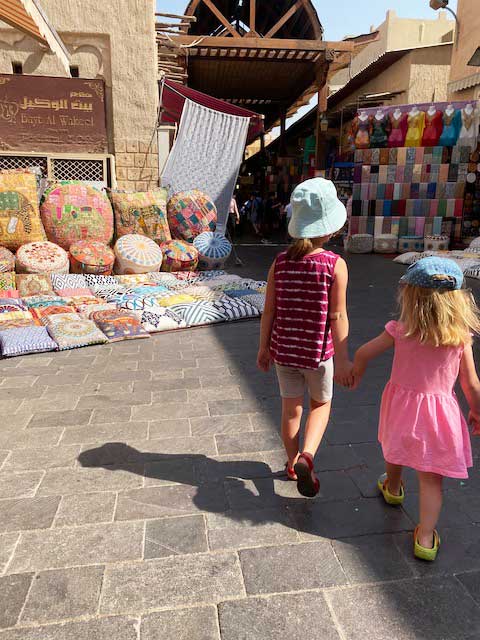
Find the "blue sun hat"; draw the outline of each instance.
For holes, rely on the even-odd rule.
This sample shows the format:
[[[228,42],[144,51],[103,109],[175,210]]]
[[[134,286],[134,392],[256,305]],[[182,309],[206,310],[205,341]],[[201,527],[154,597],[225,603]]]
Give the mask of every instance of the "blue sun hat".
[[[457,290],[462,288],[464,278],[461,270],[455,262],[449,259],[432,256],[421,259],[410,266],[404,276],[400,279],[400,283],[425,288],[434,289]]]
[[[291,237],[295,239],[307,239],[329,236],[343,228],[347,218],[346,208],[338,198],[336,188],[332,181],[321,178],[313,178],[303,182],[296,187],[291,196],[292,214],[288,230]]]

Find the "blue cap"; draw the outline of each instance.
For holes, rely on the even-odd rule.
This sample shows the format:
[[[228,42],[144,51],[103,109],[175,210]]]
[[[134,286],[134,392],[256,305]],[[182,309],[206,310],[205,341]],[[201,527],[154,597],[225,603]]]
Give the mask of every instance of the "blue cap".
[[[462,288],[464,278],[462,271],[454,261],[444,258],[430,256],[419,260],[410,266],[404,276],[400,279],[400,283],[418,287],[434,289],[457,290]]]

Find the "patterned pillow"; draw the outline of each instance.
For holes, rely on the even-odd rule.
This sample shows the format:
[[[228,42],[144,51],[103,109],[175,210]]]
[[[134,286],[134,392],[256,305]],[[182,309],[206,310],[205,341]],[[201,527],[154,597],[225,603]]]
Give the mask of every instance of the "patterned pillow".
[[[90,306],[103,303],[102,299],[97,297],[93,295],[87,296],[75,296],[71,297],[66,300],[66,304],[77,307],[80,306],[85,306],[90,305]]]
[[[472,267],[466,270],[464,273],[465,276],[468,277],[475,279],[480,279],[480,265],[476,267]]]
[[[41,208],[41,215],[45,230],[49,239],[68,251],[71,244],[79,240],[96,240],[108,244],[113,238],[113,213],[110,201],[105,194],[84,182],[70,181],[63,181],[53,185],[45,191]]]
[[[45,294],[53,293],[50,274],[17,274],[16,279],[17,287],[21,297],[35,296]]]
[[[116,237],[119,238],[124,235],[137,234],[146,236],[159,243],[171,240],[171,235],[166,214],[166,206],[167,192],[164,188],[155,191],[126,193],[117,191],[111,191],[110,196],[114,207],[115,217]]]
[[[179,271],[190,271],[196,269],[198,262],[198,250],[187,242],[179,240],[173,240],[169,242],[162,243],[161,248],[163,254],[162,271],[172,272]]]
[[[11,251],[4,247],[0,247],[0,272],[4,273],[5,272],[11,272],[15,270],[15,256]]]
[[[413,252],[408,252],[401,254],[395,258],[394,257],[393,262],[405,265],[409,265],[414,263],[420,254],[419,252],[411,251]]]
[[[215,288],[222,289],[231,285],[238,287],[240,282],[242,282],[242,278],[234,274],[226,274],[226,275],[215,277],[209,278],[205,285],[211,288]]]
[[[199,278],[199,272],[194,271],[190,271],[180,271],[175,273],[175,277],[179,282],[184,284],[186,283],[193,284],[197,282]]]
[[[140,311],[152,309],[158,306],[155,298],[147,296],[125,295],[116,300],[117,307],[120,309],[124,309],[132,311]]]
[[[265,296],[262,294],[251,294],[241,298],[242,301],[247,303],[258,309],[259,313],[263,313],[265,305]]]
[[[34,319],[32,315],[29,311],[13,311],[15,312],[4,313],[0,314],[0,330],[7,330],[5,329],[34,325]]]
[[[153,296],[162,295],[166,294],[171,295],[171,290],[164,286],[160,285],[141,285],[134,287],[127,287],[124,294],[134,295],[141,296],[139,295],[148,296]]]
[[[222,270],[206,270],[208,271],[203,271],[198,274],[199,281],[200,280],[209,280],[213,278],[215,278],[226,275],[226,272]]]
[[[196,299],[190,295],[176,294],[177,295],[161,296],[157,296],[156,301],[159,306],[166,307],[170,307],[175,305],[184,304],[188,304],[196,302]]]
[[[64,274],[69,272],[69,261],[67,252],[60,247],[50,242],[35,242],[26,244],[19,248],[16,254],[16,269],[18,273],[29,273],[34,274],[55,273]]]
[[[70,259],[71,271],[76,274],[81,274],[86,273],[102,275],[109,275],[112,273],[115,257],[113,251],[105,244],[101,242],[90,240],[91,241],[82,240],[74,243],[70,246]]]
[[[118,284],[114,286],[99,287],[99,286],[93,288],[96,297],[109,301],[116,301],[116,299],[126,294],[126,288]]]
[[[217,213],[215,205],[211,199],[204,193],[197,189],[178,193],[171,197],[167,205],[168,222],[173,237],[180,240],[184,240],[191,243],[199,235],[204,232],[210,231],[211,232],[215,231],[217,219]]]
[[[193,286],[188,286],[181,290],[182,295],[189,295],[198,300],[202,300],[213,301],[217,300],[221,298],[223,294],[220,292],[213,290],[206,286],[192,285]]]
[[[66,305],[53,305],[51,306],[34,308],[31,312],[34,319],[37,323],[42,324],[46,324],[46,321],[49,316],[59,314],[71,314],[76,312],[75,307]]]
[[[7,273],[0,273],[0,291],[13,290],[16,288],[16,284],[15,273],[11,272]]]
[[[177,304],[172,306],[171,310],[185,321],[188,327],[195,326],[206,325],[214,323],[224,322],[228,319],[225,313],[216,308],[215,303],[207,301],[196,301],[189,304]]]
[[[14,251],[24,244],[29,242],[46,240],[45,232],[41,222],[38,207],[36,178],[32,172],[2,171],[0,175],[0,216],[2,220],[0,224],[0,245]]]
[[[18,290],[14,289],[4,290],[0,289],[0,295],[4,298],[11,298],[15,299],[20,297]]]
[[[89,274],[82,274],[86,282],[86,286],[95,289],[96,286],[102,286],[100,287],[111,286],[118,286],[118,279],[114,276],[108,276]]]
[[[110,342],[114,342],[139,338],[146,338],[150,337],[148,332],[144,329],[137,318],[134,313],[120,310],[114,311],[97,311],[92,314],[92,319]]]
[[[117,306],[113,303],[102,303],[104,304],[77,305],[75,308],[76,312],[80,313],[84,317],[91,319],[92,313],[99,311],[117,311]]]
[[[245,296],[251,295],[252,294],[252,290],[247,288],[243,288],[241,289],[228,289],[224,290],[225,294],[232,298],[242,298]]]
[[[28,307],[21,299],[5,298],[1,297],[0,300],[0,314],[13,312],[20,311],[28,311]]]
[[[176,314],[171,309],[163,308],[157,308],[154,310],[150,310],[141,312],[137,312],[137,316],[142,324],[143,328],[150,333],[154,333],[163,331],[172,330],[186,327],[186,323]]]
[[[232,252],[232,245],[222,233],[216,232],[203,232],[194,239],[193,244],[199,253],[199,269],[209,270],[222,268]]]
[[[141,274],[155,271],[159,271],[162,264],[163,256],[162,251],[156,242],[145,236],[137,234],[131,234],[120,237],[115,244],[114,250],[116,259],[115,264],[115,271],[119,274]]]
[[[57,294],[62,296],[66,298],[68,297],[91,296],[93,292],[87,287],[83,288],[67,288],[56,291]]]
[[[223,296],[217,301],[213,303],[216,309],[217,309],[230,320],[238,320],[247,318],[256,317],[259,315],[259,310],[243,299],[232,299],[227,296]]]
[[[51,274],[51,278],[52,286],[55,291],[65,289],[88,288],[87,281],[84,275],[80,274]]]
[[[106,343],[108,340],[92,321],[85,318],[76,313],[52,315],[45,319],[45,323],[51,336],[58,345],[59,350],[66,350],[90,345]]]
[[[30,296],[24,299],[25,304],[27,305],[29,309],[32,308],[44,306],[61,305],[67,304],[66,300],[52,293],[50,294],[44,294],[40,295]]]
[[[57,346],[44,327],[32,326],[30,327],[12,328],[5,331],[0,331],[0,344],[1,352],[3,357],[15,356],[56,350]]]
[[[178,281],[174,274],[163,272],[153,272],[148,274],[147,274],[149,282],[160,284],[165,286],[169,288],[171,284],[176,284]],[[119,280],[122,278],[132,277],[130,276],[119,276]],[[143,284],[142,282],[138,284]]]

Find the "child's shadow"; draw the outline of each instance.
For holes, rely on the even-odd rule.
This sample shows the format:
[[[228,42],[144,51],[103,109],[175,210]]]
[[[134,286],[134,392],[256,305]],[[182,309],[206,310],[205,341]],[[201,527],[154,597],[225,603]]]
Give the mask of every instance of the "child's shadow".
[[[170,495],[165,494],[165,502],[161,502],[167,509],[169,499],[171,508],[175,510],[177,501],[183,503],[183,513],[188,512],[188,502],[193,503],[198,510],[214,513],[223,513],[234,520],[249,521],[257,524],[261,523],[285,521],[285,510],[305,500],[300,497],[292,498],[279,496],[275,490],[274,479],[287,479],[283,474],[272,474],[271,468],[265,462],[253,461],[218,461],[201,454],[169,454],[141,452],[124,443],[107,443],[99,447],[82,452],[78,459],[83,467],[104,468],[111,471],[124,470],[159,482],[147,482],[147,487],[186,485],[195,488],[190,495],[181,490],[182,496],[173,490]],[[182,513],[182,506],[178,503],[178,512]]]

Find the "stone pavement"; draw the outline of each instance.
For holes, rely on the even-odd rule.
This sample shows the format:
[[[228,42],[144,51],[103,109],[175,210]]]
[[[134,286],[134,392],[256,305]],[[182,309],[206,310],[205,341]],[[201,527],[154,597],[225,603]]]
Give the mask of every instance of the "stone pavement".
[[[148,340],[0,361],[0,626],[0,640],[264,640],[299,637],[323,640],[466,640],[480,637],[480,480],[476,469],[468,482],[448,481],[442,525],[443,548],[435,565],[420,564],[411,557],[411,532],[417,519],[417,487],[412,472],[406,475],[408,497],[403,508],[386,507],[376,494],[375,481],[383,466],[375,438],[379,395],[387,374],[388,357],[374,366],[356,395],[338,390],[331,424],[317,460],[322,489],[317,500],[303,500],[283,474],[284,455],[278,433],[279,407],[275,379],[256,372],[257,320],[154,337]],[[380,331],[393,308],[394,286],[403,269],[380,256],[351,257],[352,346]],[[246,263],[240,272],[263,278],[275,247],[240,248]],[[480,447],[475,443],[477,464]]]

